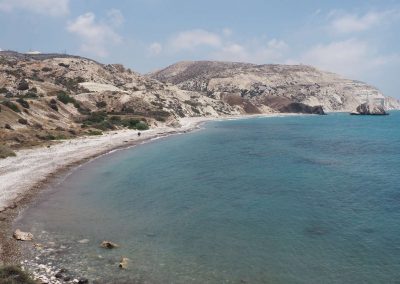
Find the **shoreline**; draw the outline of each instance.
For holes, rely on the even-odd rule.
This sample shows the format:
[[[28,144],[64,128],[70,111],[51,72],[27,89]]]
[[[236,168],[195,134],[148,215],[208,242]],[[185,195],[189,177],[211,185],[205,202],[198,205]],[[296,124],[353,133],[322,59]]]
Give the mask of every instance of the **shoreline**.
[[[14,221],[24,209],[28,207],[42,190],[54,180],[83,164],[102,156],[113,153],[114,151],[128,149],[137,145],[150,142],[156,139],[174,135],[187,133],[199,129],[202,124],[211,121],[234,120],[267,117],[280,117],[297,115],[299,114],[262,114],[218,117],[194,117],[184,118],[180,120],[181,127],[159,127],[144,131],[139,131],[143,134],[139,138],[137,130],[130,130],[112,131],[101,136],[80,137],[75,139],[63,141],[48,148],[42,147],[17,151],[17,157],[8,158],[0,161],[0,265],[19,264],[22,256],[18,242],[12,236],[12,226]],[[3,192],[11,188],[15,190],[9,194],[8,200]],[[52,153],[52,159],[48,158]]]

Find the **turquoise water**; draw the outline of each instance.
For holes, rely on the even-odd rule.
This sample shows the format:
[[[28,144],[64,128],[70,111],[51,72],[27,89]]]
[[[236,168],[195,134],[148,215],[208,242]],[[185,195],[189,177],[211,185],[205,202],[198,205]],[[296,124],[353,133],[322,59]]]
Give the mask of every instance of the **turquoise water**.
[[[170,137],[102,157],[77,169],[60,183],[42,194],[36,204],[26,211],[18,225],[32,231],[40,241],[52,241],[66,248],[50,259],[71,270],[78,269],[90,279],[98,278],[106,282],[111,280],[144,283],[400,283],[400,112],[394,112],[384,117],[364,117],[335,114],[324,116],[299,116],[251,119],[208,123],[204,130]],[[120,248],[110,251],[102,250],[98,245],[104,238],[120,244]],[[130,268],[126,271],[119,271],[115,264],[121,255],[130,258]],[[86,244],[77,243],[84,238],[91,240]]]

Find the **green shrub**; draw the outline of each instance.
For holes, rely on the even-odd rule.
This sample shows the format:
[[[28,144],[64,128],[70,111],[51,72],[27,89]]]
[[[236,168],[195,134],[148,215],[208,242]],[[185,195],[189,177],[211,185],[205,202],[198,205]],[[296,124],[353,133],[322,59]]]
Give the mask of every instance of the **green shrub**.
[[[91,136],[103,135],[102,131],[94,130],[90,130],[86,133]]]
[[[109,120],[112,124],[119,125],[122,123],[122,119],[118,116],[111,116],[109,119]]]
[[[23,107],[29,109],[30,107],[29,103],[27,101],[22,98],[18,98],[16,101]]]
[[[140,123],[136,124],[136,129],[139,130],[147,130],[149,129],[149,125],[148,127],[147,123],[143,122],[138,122]]]
[[[0,159],[2,159],[8,157],[16,156],[15,152],[8,147],[9,146],[4,145],[0,145]],[[0,272],[1,274],[1,270],[0,268]],[[1,276],[0,278],[1,280]]]
[[[2,102],[3,105],[9,108],[15,112],[19,112],[17,113],[21,112],[17,105],[16,104],[12,102],[7,100],[7,101]]]
[[[104,121],[107,117],[107,113],[103,111],[98,111],[100,112],[94,112],[87,116],[84,122],[91,123],[99,123]]]
[[[76,101],[76,100],[67,94],[63,91],[60,91],[57,95],[57,99],[63,103],[66,104],[71,103],[75,103]]]
[[[149,127],[146,122],[141,121],[138,119],[131,118],[131,119],[122,120],[122,124],[124,127],[128,127],[130,129],[145,130],[149,129]]]
[[[19,267],[15,266],[7,266],[5,267],[1,267],[0,270],[0,283],[5,284],[36,284],[37,282],[32,279],[31,278],[26,272],[22,271]]]
[[[37,93],[29,91],[25,94],[25,96],[23,97],[28,98],[37,98],[38,97]]]

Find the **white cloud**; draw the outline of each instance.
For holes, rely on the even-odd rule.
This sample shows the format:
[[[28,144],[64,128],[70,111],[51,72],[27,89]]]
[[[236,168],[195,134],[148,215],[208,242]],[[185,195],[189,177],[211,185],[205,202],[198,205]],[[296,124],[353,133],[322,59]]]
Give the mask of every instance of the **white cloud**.
[[[155,56],[156,55],[160,54],[162,50],[162,45],[160,43],[156,42],[155,42],[151,44],[148,49],[151,55]]]
[[[199,29],[184,31],[179,33],[175,36],[171,38],[169,42],[169,46],[175,51],[188,50],[192,50],[200,46],[216,47],[221,46],[221,39],[220,35],[205,30]]]
[[[112,26],[108,25],[105,23],[96,21],[95,14],[90,12],[85,14],[81,15],[73,21],[68,23],[67,30],[71,33],[77,35],[81,39],[82,43],[80,48],[84,52],[93,54],[97,56],[104,57],[108,56],[107,46],[120,43],[121,42],[121,38],[115,31]]]
[[[315,46],[301,56],[299,62],[313,65],[322,69],[353,77],[360,77],[374,71],[377,68],[382,67],[386,64],[390,63],[393,59],[397,58],[397,55],[382,56],[376,53],[375,51],[368,42],[355,39],[347,39],[349,40],[332,42],[328,44],[322,44]]]
[[[108,19],[111,25],[115,27],[119,27],[120,26],[124,23],[125,19],[121,11],[117,9],[112,9],[107,12]]]
[[[256,63],[258,64],[282,62],[286,54],[290,47],[282,40],[273,39],[267,42],[256,40],[251,40],[240,44],[238,43],[224,43],[222,47],[215,51],[211,56],[215,59],[219,60],[238,61],[242,61]]]
[[[331,14],[334,18],[330,24],[330,29],[337,33],[345,33],[362,32],[384,23],[394,18],[399,16],[399,12],[394,10],[387,10],[389,11],[377,12],[369,12],[363,15],[352,14],[338,15],[336,11]]]
[[[222,31],[223,35],[227,37],[231,36],[233,33],[233,31],[232,30],[228,28],[224,28]]]
[[[281,60],[290,47],[282,40],[274,39],[266,42],[265,38],[241,41],[234,41],[231,36],[234,32],[230,29],[226,28],[217,33],[201,29],[197,29],[179,32],[168,40],[165,49],[171,53],[194,52],[198,54],[204,54],[205,51],[208,58],[216,60],[233,61],[243,61],[257,63],[262,63],[277,62]],[[153,51],[157,51],[159,49],[157,45],[152,46]]]
[[[21,9],[40,14],[55,16],[60,16],[65,15],[69,13],[69,0],[0,0],[0,11],[11,12],[16,9]]]

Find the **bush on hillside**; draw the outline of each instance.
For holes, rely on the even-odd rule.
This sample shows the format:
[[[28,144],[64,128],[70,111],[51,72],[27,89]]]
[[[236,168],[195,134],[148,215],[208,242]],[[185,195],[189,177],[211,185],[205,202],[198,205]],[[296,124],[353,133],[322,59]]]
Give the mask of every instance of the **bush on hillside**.
[[[16,101],[23,107],[29,109],[30,107],[29,103],[27,101],[22,98],[18,98]]]
[[[3,104],[3,105],[9,108],[15,112],[19,112],[17,113],[21,112],[17,105],[14,103],[8,100],[1,103]]]
[[[76,102],[74,98],[70,96],[66,93],[64,91],[60,91],[57,95],[57,99],[61,102],[65,104],[71,103],[75,103]]]

